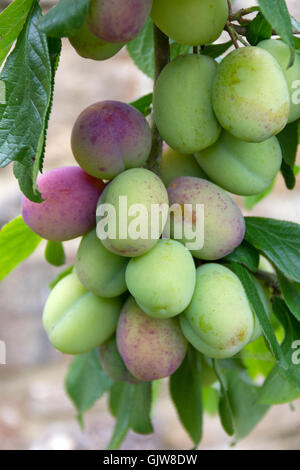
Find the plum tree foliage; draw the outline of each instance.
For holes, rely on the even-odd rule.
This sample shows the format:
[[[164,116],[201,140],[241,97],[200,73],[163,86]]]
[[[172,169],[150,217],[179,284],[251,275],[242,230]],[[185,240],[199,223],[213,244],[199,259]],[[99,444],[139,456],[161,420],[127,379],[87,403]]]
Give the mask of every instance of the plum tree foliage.
[[[8,93],[4,104],[0,95],[0,166],[12,163],[22,192],[22,216],[10,222],[0,231],[0,279],[32,253],[43,237],[47,242],[45,258],[55,266],[65,263],[62,242],[81,237],[74,264],[61,273],[54,282],[43,311],[43,324],[50,341],[60,352],[76,356],[66,381],[68,393],[77,407],[79,417],[105,390],[110,392],[110,407],[118,422],[109,447],[118,447],[129,428],[144,434],[151,432],[152,381],[170,377],[171,396],[185,429],[197,447],[202,434],[202,412],[213,407],[209,399],[213,394],[224,429],[237,439],[249,433],[271,404],[288,402],[300,397],[300,376],[289,349],[300,336],[300,226],[295,223],[255,217],[243,217],[239,196],[249,196],[253,206],[270,192],[280,170],[289,190],[295,186],[298,168],[295,164],[299,138],[300,88],[299,23],[290,17],[283,0],[277,9],[273,0],[259,0],[259,5],[234,12],[230,0],[82,0],[71,4],[63,0],[43,16],[37,0],[20,9],[16,0],[0,14],[0,66],[6,57],[0,77]],[[46,136],[62,39],[66,36],[80,57],[104,62],[115,55],[126,44],[136,64],[154,78],[154,91],[130,104],[112,100],[99,101],[86,107],[74,121],[70,144],[77,166],[64,166],[43,172]],[[272,359],[271,367],[258,367],[251,353]],[[230,35],[230,42],[213,44],[224,30]],[[253,381],[261,372],[265,383]],[[253,21],[247,15],[259,11]]]

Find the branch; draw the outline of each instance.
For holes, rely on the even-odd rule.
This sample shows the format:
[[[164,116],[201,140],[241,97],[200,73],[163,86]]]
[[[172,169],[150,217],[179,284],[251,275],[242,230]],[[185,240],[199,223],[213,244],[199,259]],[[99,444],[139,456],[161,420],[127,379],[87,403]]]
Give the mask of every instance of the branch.
[[[277,278],[274,274],[265,271],[259,270],[255,273],[255,277],[264,282],[265,285],[273,289],[274,293],[280,295],[281,293],[280,287]]]

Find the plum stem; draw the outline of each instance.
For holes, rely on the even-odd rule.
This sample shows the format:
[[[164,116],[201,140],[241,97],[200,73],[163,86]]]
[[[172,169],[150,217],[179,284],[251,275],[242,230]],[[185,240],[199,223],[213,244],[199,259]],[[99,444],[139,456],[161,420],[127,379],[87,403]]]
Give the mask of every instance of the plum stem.
[[[226,23],[225,29],[228,33],[233,43],[235,48],[238,49],[239,47],[239,45],[237,39],[237,35],[235,30],[232,26],[228,20]]]
[[[165,66],[169,63],[170,59],[170,51],[169,38],[155,25],[153,26],[154,48],[155,78],[154,86],[161,72]],[[160,164],[162,152],[162,146],[163,142],[156,125],[152,114],[150,120],[151,131],[152,135],[152,146],[150,154],[146,164],[147,168],[159,175],[160,168]]]

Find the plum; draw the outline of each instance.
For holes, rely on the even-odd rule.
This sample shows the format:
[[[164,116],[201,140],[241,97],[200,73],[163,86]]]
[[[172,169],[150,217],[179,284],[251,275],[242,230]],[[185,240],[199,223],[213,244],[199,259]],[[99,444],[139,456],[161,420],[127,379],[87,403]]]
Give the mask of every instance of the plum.
[[[114,334],[109,340],[102,344],[99,348],[100,358],[100,362],[103,368],[109,377],[118,382],[121,381],[131,383],[133,384],[138,383],[138,380],[130,373],[126,367],[122,358],[118,350],[117,345],[116,337]]]
[[[174,180],[182,176],[193,176],[203,178],[207,178],[207,176],[203,170],[200,167],[192,154],[181,154],[169,147],[166,147],[163,152],[160,169],[160,176],[165,185],[167,186]]]

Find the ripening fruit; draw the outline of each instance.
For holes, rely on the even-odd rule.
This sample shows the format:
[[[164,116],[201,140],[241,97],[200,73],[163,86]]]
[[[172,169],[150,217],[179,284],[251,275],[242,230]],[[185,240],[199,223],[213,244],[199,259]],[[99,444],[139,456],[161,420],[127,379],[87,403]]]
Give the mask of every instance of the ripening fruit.
[[[126,258],[116,255],[106,249],[96,234],[96,230],[92,230],[81,241],[76,257],[75,268],[77,276],[86,289],[101,297],[115,297],[120,295],[127,290],[125,279],[125,272],[128,261]]]
[[[101,40],[93,34],[91,32],[86,21],[75,35],[70,37],[69,38],[70,43],[81,57],[96,60],[105,60],[110,58],[116,54],[123,46],[123,44],[112,44]]]
[[[226,358],[231,357],[236,354],[248,343],[252,336],[254,327],[254,319],[252,311],[245,292],[241,283],[237,276],[227,268],[221,265],[213,263],[209,263],[197,268],[196,287],[192,300],[189,306],[186,310],[180,317],[181,328],[188,341],[197,349],[208,357],[217,358]]]
[[[249,142],[261,142],[279,133],[287,123],[290,110],[288,87],[283,73],[278,63],[271,54],[259,47],[244,47],[235,50],[225,57],[218,68],[213,87],[213,107],[221,126],[237,138]]]
[[[153,6],[151,16],[158,27],[167,35],[180,44],[189,45],[202,45],[214,42],[220,35],[225,25],[228,15],[228,9],[227,0],[153,0]]]
[[[136,109],[130,105],[121,102],[113,101],[102,101],[94,104],[85,109],[79,116],[74,125],[71,138],[71,145],[74,156],[80,166],[89,174],[96,177],[106,179],[111,179],[126,169],[138,167],[142,166],[146,161],[150,153],[152,141],[150,128],[144,116]]]
[[[193,155],[187,154],[181,154],[169,147],[166,147],[162,155],[162,158],[160,168],[160,176],[165,185],[167,186],[174,180],[182,176],[192,176],[206,179],[207,176],[198,164]]]
[[[127,257],[133,257],[142,255],[151,249],[157,242],[161,235],[166,222],[161,212],[152,211],[154,207],[161,208],[165,206],[168,212],[168,197],[166,189],[159,177],[147,169],[135,168],[126,171],[116,177],[107,187],[99,201],[97,211],[97,235],[101,240],[105,248],[115,254]],[[113,210],[105,211],[108,203]],[[102,234],[100,237],[100,230]]]
[[[115,381],[119,382],[119,381],[131,383],[138,383],[138,381],[129,371],[126,367],[117,347],[116,336],[113,336],[99,347],[100,358],[100,362],[107,375]]]
[[[187,307],[191,300],[195,285],[196,271],[194,262],[191,253],[180,243],[173,240],[159,240],[155,246],[148,252],[142,256],[130,260],[126,270],[126,282],[129,290],[142,310],[149,315],[156,318],[169,318],[179,314]]]
[[[251,143],[239,140],[230,134],[224,131],[219,140],[212,146],[196,154],[195,158],[212,181],[226,190],[239,195],[254,195],[265,191],[279,171],[282,163],[282,154],[280,144],[275,136],[263,142],[257,143]]]
[[[212,109],[211,96],[212,85],[217,69],[217,63],[211,58],[199,55],[180,55],[165,67],[159,77],[154,90],[153,101],[154,118],[160,134],[170,147],[180,153],[189,154],[199,151],[215,143],[220,134],[221,130]]]
[[[88,24],[94,34],[104,41],[114,43],[127,43],[136,37],[144,27],[151,10],[152,4],[152,0],[91,0],[90,3],[88,18]]]
[[[22,215],[25,223],[36,233],[47,240],[58,241],[64,241],[76,238],[83,235],[92,229],[96,223],[96,212],[97,202],[105,186],[101,180],[97,180],[87,174],[79,167],[72,166],[68,167],[63,167],[51,170],[39,176],[37,180],[37,184],[44,200],[41,204],[37,203],[31,201],[22,195]]]
[[[43,324],[51,342],[55,348],[64,353],[73,355],[85,353],[93,349],[108,340],[115,331],[121,307],[121,302],[120,298],[108,299],[101,298],[86,290],[73,272],[61,280],[54,288],[51,292],[45,304],[43,315]]]
[[[180,329],[179,323],[176,318],[164,319],[160,319],[152,318],[145,314],[136,303],[132,297],[125,304],[120,316],[117,329],[117,341],[118,349],[128,370],[138,379],[142,381],[150,381],[155,380],[172,375],[178,368],[181,364],[185,356],[187,348],[187,343]]]
[[[190,205],[190,207],[186,206],[183,211],[171,213],[171,234],[172,238],[180,239],[191,251],[193,256],[200,259],[207,260],[216,260],[222,258],[232,252],[242,242],[245,232],[245,223],[243,215],[238,207],[226,192],[214,184],[204,179],[191,177],[182,177],[173,181],[168,188],[170,206],[177,203],[182,209],[184,205]],[[196,235],[192,238],[193,233],[198,234],[203,230],[203,221],[201,217],[202,211],[197,209],[196,205],[203,205],[204,215],[204,243],[201,249],[192,248],[187,245],[195,242]],[[182,237],[177,238],[182,232]]]
[[[257,45],[269,52],[278,62],[284,74],[288,87],[290,98],[290,112],[288,122],[293,122],[300,118],[300,56],[296,52],[294,64],[288,68],[291,57],[291,52],[289,46],[280,40],[271,39],[262,41]]]

